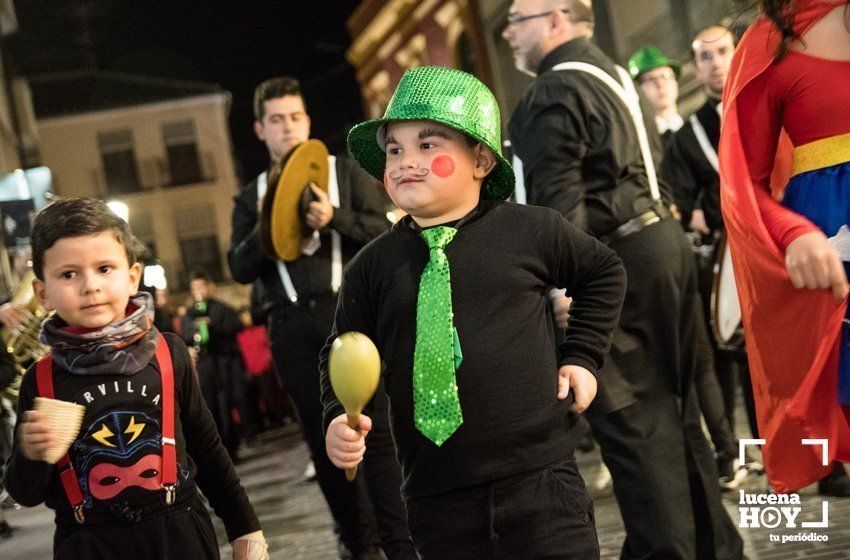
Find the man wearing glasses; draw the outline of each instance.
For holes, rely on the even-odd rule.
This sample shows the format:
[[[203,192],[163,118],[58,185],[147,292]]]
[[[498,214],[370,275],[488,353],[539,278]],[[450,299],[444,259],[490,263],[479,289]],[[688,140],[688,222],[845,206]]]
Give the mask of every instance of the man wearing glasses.
[[[683,126],[684,120],[678,111],[677,102],[679,93],[678,82],[680,75],[680,64],[668,58],[655,45],[647,45],[633,54],[628,63],[629,73],[639,86],[642,93],[652,106],[654,112],[656,128],[661,136],[662,144],[666,147],[673,134]]]
[[[577,226],[609,245],[623,259],[629,282],[620,324],[614,333],[611,351],[599,375],[599,394],[587,414],[613,482],[627,534],[621,557],[625,559],[647,558],[680,559],[706,558],[741,559],[743,544],[721,502],[712,452],[701,430],[693,385],[696,276],[692,253],[682,230],[668,208],[673,199],[668,187],[656,180],[653,151],[659,147],[651,110],[641,108],[632,78],[591,42],[594,18],[590,0],[514,0],[503,35],[512,48],[517,69],[537,77],[511,116],[509,131],[516,155],[522,160],[528,203],[555,208]]]

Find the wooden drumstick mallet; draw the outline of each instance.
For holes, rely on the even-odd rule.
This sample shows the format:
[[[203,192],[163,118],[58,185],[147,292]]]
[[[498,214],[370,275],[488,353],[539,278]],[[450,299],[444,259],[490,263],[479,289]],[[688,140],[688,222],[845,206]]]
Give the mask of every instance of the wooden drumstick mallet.
[[[332,387],[338,399],[345,409],[349,427],[359,432],[359,416],[363,408],[374,396],[379,380],[381,368],[379,353],[372,341],[364,334],[352,331],[342,334],[332,343],[329,359],[329,376]],[[349,481],[353,481],[356,475],[357,468],[346,469],[346,476]]]

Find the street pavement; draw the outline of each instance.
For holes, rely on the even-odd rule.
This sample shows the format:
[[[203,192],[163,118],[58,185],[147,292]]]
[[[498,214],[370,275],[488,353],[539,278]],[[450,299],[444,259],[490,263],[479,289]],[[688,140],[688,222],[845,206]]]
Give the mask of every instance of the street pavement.
[[[307,450],[295,428],[285,428],[262,434],[256,447],[244,449],[243,458],[237,469],[263,525],[272,559],[303,560],[332,560],[336,558],[336,541],[332,529],[332,522],[317,485],[303,480],[303,473],[308,461]],[[740,528],[746,544],[745,552],[751,560],[831,559],[850,558],[850,498],[828,499],[828,528],[803,529],[801,523],[821,520],[823,506],[813,487],[800,492],[801,512],[795,521],[797,527],[784,529]],[[41,507],[7,511],[7,520],[16,529],[11,539],[0,540],[0,560],[37,560],[51,558],[53,524],[51,511]],[[624,535],[623,526],[610,487],[596,488],[597,480],[603,476],[597,451],[576,454],[579,465],[595,499],[595,511],[602,559],[618,558]],[[739,506],[739,493],[726,492],[723,501],[736,526],[740,520],[738,508],[760,506]],[[752,476],[745,481],[745,492],[752,494],[768,492],[764,476]],[[223,558],[229,559],[231,553],[220,522],[214,518]],[[783,535],[788,539],[813,533],[829,540],[816,542],[782,542]],[[769,525],[777,522],[769,511],[759,517]]]

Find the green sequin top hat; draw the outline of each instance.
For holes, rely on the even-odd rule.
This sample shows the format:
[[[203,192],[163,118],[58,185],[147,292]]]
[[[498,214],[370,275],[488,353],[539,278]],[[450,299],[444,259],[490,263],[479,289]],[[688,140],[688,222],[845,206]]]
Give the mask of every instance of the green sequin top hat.
[[[677,80],[680,78],[681,69],[681,65],[677,62],[666,57],[659,48],[653,45],[647,45],[634,53],[628,62],[628,70],[633,79],[637,79],[642,74],[666,66],[672,69]]]
[[[501,153],[501,131],[499,107],[491,91],[475,77],[465,72],[448,68],[427,66],[412,69],[406,72],[397,87],[382,119],[373,119],[354,126],[349,133],[347,141],[349,150],[354,158],[367,172],[380,181],[384,179],[386,155],[378,140],[378,133],[388,121],[401,120],[429,120],[445,125],[468,135],[487,146],[497,158],[497,165],[485,179],[482,188],[484,197],[501,200],[507,199],[514,190],[515,180],[513,169]]]

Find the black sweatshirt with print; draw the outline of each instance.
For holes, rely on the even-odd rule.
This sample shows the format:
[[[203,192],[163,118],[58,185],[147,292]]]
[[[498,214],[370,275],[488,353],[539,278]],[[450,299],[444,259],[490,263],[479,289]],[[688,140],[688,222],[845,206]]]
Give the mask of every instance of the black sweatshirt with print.
[[[117,505],[160,504],[155,495],[163,495],[157,459],[161,454],[162,395],[159,366],[153,357],[146,367],[133,375],[80,375],[69,373],[54,364],[54,392],[57,399],[84,405],[86,409],[79,435],[71,447],[70,454],[90,516],[105,515]],[[229,457],[220,440],[215,424],[202,396],[187,349],[177,336],[167,332],[164,336],[170,349],[174,373],[175,427],[179,484],[192,492],[196,483],[224,523],[229,541],[261,528]],[[34,506],[43,502],[57,513],[57,524],[72,519],[72,511],[60,479],[57,467],[42,461],[32,461],[23,456],[16,437],[13,454],[9,461],[5,479],[6,488],[16,501],[25,506]],[[18,404],[18,425],[25,411],[34,409],[34,399],[38,394],[34,365],[23,377]]]

